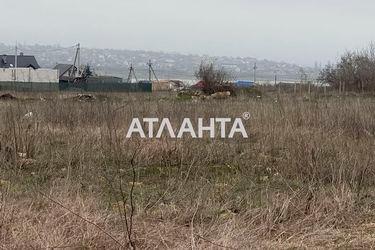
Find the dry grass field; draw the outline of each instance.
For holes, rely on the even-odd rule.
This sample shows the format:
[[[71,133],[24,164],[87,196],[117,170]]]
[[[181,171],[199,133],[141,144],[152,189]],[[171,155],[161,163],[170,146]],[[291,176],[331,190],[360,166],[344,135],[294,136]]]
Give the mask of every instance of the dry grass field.
[[[195,101],[176,98],[175,94],[99,94],[93,101],[81,101],[73,98],[73,93],[36,94],[14,93],[17,100],[0,100],[0,249],[7,249],[190,249],[224,249],[369,248],[375,248],[375,98],[370,96],[329,96],[307,99],[286,94],[281,96],[266,94],[261,98],[242,95],[224,100]],[[166,117],[179,124],[182,118],[241,117],[244,112],[251,112],[251,119],[244,122],[250,139],[169,139],[126,139],[127,129],[133,117]]]

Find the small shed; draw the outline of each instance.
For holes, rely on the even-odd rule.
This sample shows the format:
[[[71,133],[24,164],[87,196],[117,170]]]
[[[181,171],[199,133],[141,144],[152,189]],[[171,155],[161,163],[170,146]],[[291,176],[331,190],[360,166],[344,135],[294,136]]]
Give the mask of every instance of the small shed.
[[[58,64],[53,68],[56,69],[59,71],[59,79],[61,80],[68,79],[71,74],[77,70],[77,67],[76,67],[71,64]]]

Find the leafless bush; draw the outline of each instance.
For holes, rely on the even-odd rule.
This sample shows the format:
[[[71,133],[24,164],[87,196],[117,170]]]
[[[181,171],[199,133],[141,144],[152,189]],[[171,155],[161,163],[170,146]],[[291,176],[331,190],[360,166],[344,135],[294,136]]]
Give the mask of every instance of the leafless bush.
[[[372,43],[368,48],[361,51],[348,52],[342,56],[339,62],[335,65],[328,65],[321,71],[320,76],[320,81],[331,84],[331,86],[340,91],[358,91],[356,92],[375,91],[375,47]]]
[[[203,86],[202,91],[206,94],[210,95],[216,92],[221,92],[230,91],[232,95],[235,93],[234,87],[230,82],[233,78],[227,71],[222,68],[217,69],[213,63],[202,62],[199,67],[199,68],[195,73],[196,78],[203,82]]]

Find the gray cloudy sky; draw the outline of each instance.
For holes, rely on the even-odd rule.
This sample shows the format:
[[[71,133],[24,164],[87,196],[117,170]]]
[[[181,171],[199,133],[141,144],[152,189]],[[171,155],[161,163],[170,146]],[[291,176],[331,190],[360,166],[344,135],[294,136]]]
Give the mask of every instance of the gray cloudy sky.
[[[23,43],[59,44],[69,46],[79,42],[85,47],[136,49],[215,55],[240,56],[248,56],[311,65],[316,61],[324,63],[335,60],[339,54],[348,49],[357,49],[365,46],[375,39],[374,27],[375,23],[375,0],[257,0],[99,0],[0,0],[1,22],[0,26],[1,42],[12,44],[16,41]]]

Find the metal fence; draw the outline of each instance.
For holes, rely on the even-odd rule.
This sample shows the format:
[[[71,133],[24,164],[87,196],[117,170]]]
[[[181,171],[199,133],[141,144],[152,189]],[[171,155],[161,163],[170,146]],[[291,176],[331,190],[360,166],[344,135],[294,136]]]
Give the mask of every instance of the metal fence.
[[[32,92],[43,92],[66,91],[77,91],[100,92],[152,92],[152,84],[148,82],[132,83],[78,83],[41,83],[19,82],[0,82],[0,91],[9,91]]]

